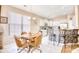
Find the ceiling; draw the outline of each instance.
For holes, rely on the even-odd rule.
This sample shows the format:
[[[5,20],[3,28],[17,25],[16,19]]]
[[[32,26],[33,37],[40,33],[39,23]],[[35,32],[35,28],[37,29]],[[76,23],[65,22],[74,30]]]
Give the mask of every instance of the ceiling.
[[[74,11],[74,6],[72,5],[13,5],[11,6],[16,7],[23,10],[31,12],[40,16],[45,17],[51,19],[54,17],[61,15],[70,14]]]

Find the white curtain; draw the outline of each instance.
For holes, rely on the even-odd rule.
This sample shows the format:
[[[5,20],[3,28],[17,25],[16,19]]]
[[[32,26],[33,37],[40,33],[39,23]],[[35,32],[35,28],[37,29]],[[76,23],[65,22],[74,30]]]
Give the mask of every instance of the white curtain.
[[[23,16],[23,32],[30,32],[30,17],[26,16]]]
[[[22,31],[23,32],[30,32],[30,19],[28,19],[28,16],[23,15],[12,12],[9,12],[8,17],[9,22],[8,20],[9,28],[9,35],[20,35]]]

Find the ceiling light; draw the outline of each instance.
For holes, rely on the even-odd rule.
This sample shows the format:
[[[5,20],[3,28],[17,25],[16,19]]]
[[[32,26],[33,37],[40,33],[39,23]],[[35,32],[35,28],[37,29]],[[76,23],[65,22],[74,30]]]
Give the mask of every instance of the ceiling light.
[[[28,19],[30,19],[32,18],[28,16]]]
[[[36,20],[36,17],[31,18],[34,20]]]

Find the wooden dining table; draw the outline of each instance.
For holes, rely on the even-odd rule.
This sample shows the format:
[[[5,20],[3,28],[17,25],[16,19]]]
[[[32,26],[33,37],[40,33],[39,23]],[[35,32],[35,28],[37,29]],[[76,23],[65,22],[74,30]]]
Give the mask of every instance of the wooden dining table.
[[[20,50],[19,53],[23,51],[24,49],[28,48],[27,54],[28,53],[29,53],[32,47],[30,44],[31,44],[31,42],[35,41],[32,39],[36,36],[30,35],[29,37],[25,36],[21,35],[23,36],[18,37],[20,38],[21,41],[22,39],[23,44],[24,42],[23,49]]]
[[[33,35],[29,33],[27,34],[22,35],[19,37],[20,39],[24,44],[22,49],[20,49],[22,50],[18,52],[20,53],[21,52],[25,49],[27,48],[28,49],[27,53],[29,53],[34,46],[35,49],[37,45],[38,46],[40,41],[39,37],[43,35],[41,34],[43,33],[39,32]],[[38,43],[38,41],[39,41],[39,42]]]

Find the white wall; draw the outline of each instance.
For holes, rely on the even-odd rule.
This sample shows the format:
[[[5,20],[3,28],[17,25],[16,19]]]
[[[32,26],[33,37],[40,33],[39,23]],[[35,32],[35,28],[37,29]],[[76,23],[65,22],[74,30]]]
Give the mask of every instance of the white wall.
[[[35,21],[31,19],[31,32],[34,33],[38,32],[38,30],[39,24],[37,18]]]
[[[68,29],[76,29],[78,27],[75,25],[78,25],[78,23],[75,18],[75,16],[72,16],[72,20],[68,19],[70,20],[64,19],[62,19],[58,21],[59,20],[54,20],[53,22],[53,26],[58,26],[63,23],[68,23]]]
[[[31,19],[31,31],[32,33],[36,33],[40,30],[40,26],[44,26],[46,22],[48,25],[48,26],[52,26],[53,24],[52,25],[53,22],[46,19],[35,18],[37,19],[35,20]]]
[[[78,22],[75,17],[76,16],[72,16],[72,20],[69,20],[68,22],[69,26],[68,24],[69,28],[70,29],[77,29]]]
[[[53,22],[53,26],[60,26],[60,24],[68,23],[67,22],[67,20],[66,19],[62,20],[64,19],[61,20],[57,21],[59,20],[54,20]]]

